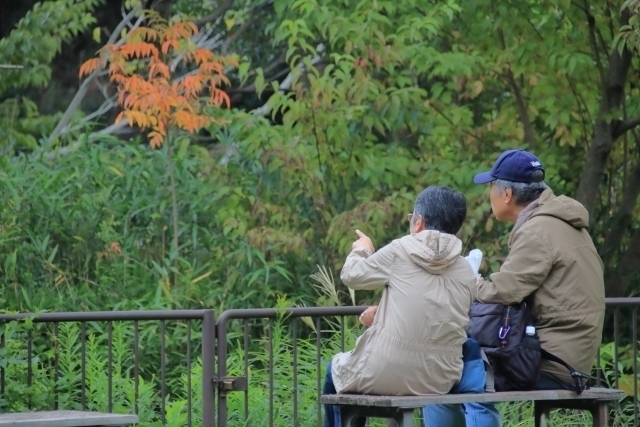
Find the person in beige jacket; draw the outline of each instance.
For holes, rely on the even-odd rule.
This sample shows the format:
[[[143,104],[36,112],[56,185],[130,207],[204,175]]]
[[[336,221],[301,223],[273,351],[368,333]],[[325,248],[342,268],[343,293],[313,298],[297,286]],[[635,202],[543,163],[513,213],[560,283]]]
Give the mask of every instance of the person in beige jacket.
[[[462,194],[441,186],[430,186],[417,197],[413,212],[410,216],[410,234],[394,241],[376,252],[369,238],[357,230],[359,239],[355,242],[342,270],[341,279],[350,289],[367,290],[385,287],[379,306],[363,314],[362,319],[373,319],[371,325],[358,339],[353,351],[337,354],[329,365],[323,393],[359,393],[389,395],[414,395],[447,394],[460,379],[462,371],[462,346],[465,341],[469,307],[476,296],[476,278],[468,262],[461,256],[462,242],[455,236],[466,217],[466,200]],[[339,425],[338,410],[327,405],[325,426]]]

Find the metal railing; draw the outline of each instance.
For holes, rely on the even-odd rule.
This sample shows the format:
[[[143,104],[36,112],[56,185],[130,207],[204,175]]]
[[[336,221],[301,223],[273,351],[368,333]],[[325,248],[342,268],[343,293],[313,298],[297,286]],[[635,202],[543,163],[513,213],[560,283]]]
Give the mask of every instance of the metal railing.
[[[235,347],[240,347],[243,357],[241,375],[250,377],[250,368],[256,364],[249,361],[257,358],[261,361],[263,374],[256,380],[250,379],[242,397],[241,413],[230,413],[227,402],[231,395],[218,394],[218,427],[230,425],[262,425],[271,427],[282,425],[305,426],[322,425],[321,409],[318,398],[321,392],[322,376],[326,363],[333,354],[322,354],[327,342],[338,343],[336,351],[345,351],[345,336],[350,334],[345,328],[345,318],[361,314],[365,307],[334,307],[330,308],[296,308],[284,310],[270,309],[254,309],[230,310],[223,312],[218,320],[218,372],[221,377],[227,375],[227,365],[229,361],[228,347],[231,341],[236,341]],[[614,342],[610,362],[607,354],[598,354],[593,374],[597,386],[616,387],[621,386],[621,379],[625,379],[625,389],[632,403],[626,409],[632,412],[632,427],[638,427],[639,422],[638,405],[638,357],[637,314],[640,307],[640,298],[606,298],[607,316],[603,338],[605,342]],[[316,391],[313,402],[305,401],[305,407],[315,406],[315,415],[309,411],[301,418],[299,411],[299,393],[301,386],[297,373],[300,368],[298,350],[301,339],[314,343],[316,377],[313,385]],[[281,325],[280,333],[288,334],[292,352],[291,399],[276,401],[275,381],[282,387],[286,385],[273,374],[279,367],[273,362],[274,344],[274,327]],[[268,402],[268,408],[257,408],[256,412],[265,416],[251,417],[250,394],[261,387]],[[288,405],[291,407],[290,419],[276,418],[274,407],[282,409]],[[333,327],[329,327],[331,320],[338,318]],[[306,325],[299,320],[308,317]],[[361,330],[354,327],[351,334]],[[625,354],[624,362],[620,352]],[[281,319],[278,324],[274,319]]]
[[[117,325],[125,324],[126,341],[132,354],[129,376],[135,381],[132,411],[137,413],[140,381],[156,381],[158,421],[168,426],[166,400],[169,395],[183,394],[186,398],[186,425],[210,427],[232,425],[297,426],[322,425],[322,409],[319,402],[325,365],[335,353],[352,348],[355,337],[361,330],[357,325],[357,317],[365,307],[309,307],[311,308],[226,310],[215,325],[213,310],[197,310],[112,312],[0,315],[0,327],[5,327],[15,320],[32,319],[35,327],[23,332],[27,375],[22,378],[29,388],[36,383],[35,372],[46,364],[54,386],[51,408],[57,407],[62,387],[61,358],[65,346],[59,339],[62,323],[79,324],[78,366],[81,388],[76,400],[78,408],[87,408],[88,389],[96,387],[87,379],[88,349],[91,334],[102,334],[106,358],[106,391],[107,411],[114,407],[114,368],[117,356]],[[633,426],[638,427],[638,353],[637,314],[640,307],[640,298],[607,298],[607,318],[605,322],[604,341],[612,343],[599,352],[594,377],[598,385],[623,388],[629,396],[624,404]],[[11,364],[6,360],[0,367],[0,403],[13,384],[7,375]],[[5,339],[6,328],[0,331],[0,349],[7,355]],[[191,368],[200,354],[202,373],[194,374]],[[191,384],[191,376],[198,376],[200,397]],[[36,358],[38,351],[53,354],[48,360]],[[177,383],[175,375],[186,377],[186,383]],[[199,322],[201,329],[192,325],[192,321]]]
[[[186,383],[187,425],[191,426],[194,422],[192,414],[193,391],[191,385],[193,360],[199,348],[202,366],[201,407],[202,426],[214,426],[214,409],[212,403],[215,397],[211,382],[214,376],[215,356],[215,320],[213,310],[169,310],[165,311],[136,311],[82,312],[0,315],[0,323],[3,327],[0,344],[5,359],[0,368],[0,399],[4,398],[9,386],[6,376],[7,370],[19,368],[16,363],[26,370],[26,387],[31,388],[35,383],[34,372],[46,364],[46,372],[53,376],[53,397],[50,401],[50,409],[59,409],[58,383],[61,378],[60,350],[65,344],[59,341],[60,324],[79,323],[79,364],[75,365],[79,371],[74,373],[80,376],[80,392],[76,401],[66,403],[77,405],[78,409],[88,409],[87,395],[88,391],[87,376],[88,359],[87,344],[92,334],[105,332],[101,324],[106,322],[106,403],[107,412],[113,411],[114,384],[114,324],[121,322],[131,323],[131,330],[126,331],[133,359],[132,376],[134,392],[132,412],[137,412],[141,378],[145,377],[142,367],[142,351],[140,322],[145,322],[145,334],[158,336],[159,356],[155,368],[159,381],[159,419],[165,425],[165,420],[168,377],[167,364],[175,365],[184,364]],[[19,337],[25,338],[26,354],[23,360],[8,360],[8,350],[5,346],[5,336],[9,323],[17,320],[32,321],[34,326],[19,332]],[[181,360],[167,360],[167,344],[168,324],[171,320],[185,328],[185,335],[177,351],[182,355]],[[22,404],[30,409],[36,406],[28,394],[26,402],[8,402],[13,405]],[[36,353],[45,353],[52,349],[54,357],[48,363]],[[201,329],[195,334],[193,329],[191,321],[200,321]],[[52,325],[53,330],[43,330],[36,325]],[[152,380],[154,375],[146,375],[146,381]],[[77,349],[77,345],[72,343],[72,347]]]
[[[227,330],[231,320],[238,319],[243,320],[242,330],[243,334],[243,372],[246,379],[249,375],[250,333],[251,327],[249,320],[268,320],[266,341],[268,380],[268,423],[269,427],[274,427],[274,364],[273,360],[274,318],[285,318],[289,325],[288,331],[290,335],[292,352],[292,397],[291,401],[292,409],[292,426],[298,426],[300,421],[298,411],[298,393],[299,389],[298,378],[298,341],[305,338],[299,335],[301,331],[300,318],[310,318],[315,326],[307,328],[307,340],[310,335],[315,343],[316,396],[319,397],[321,390],[322,357],[321,353],[322,343],[322,320],[331,317],[339,317],[340,348],[344,352],[345,344],[345,317],[359,315],[367,307],[321,307],[281,309],[244,309],[228,310],[222,313],[218,321],[218,376],[223,377],[227,376],[228,351]],[[219,392],[218,397],[218,427],[227,426],[228,417],[227,404],[227,395]],[[245,425],[249,425],[249,386],[244,392],[243,416]],[[317,425],[321,423],[321,408],[318,397],[313,403],[316,407]],[[330,330],[324,333],[337,332]],[[280,406],[286,402],[279,402]]]
[[[606,298],[607,314],[605,321],[603,336],[603,341],[613,343],[613,357],[610,365],[608,361],[610,355],[603,355],[601,349],[598,353],[595,373],[597,385],[620,388],[630,395],[632,401],[633,427],[637,427],[640,423],[640,417],[638,395],[638,390],[640,379],[640,375],[638,371],[638,310],[640,306],[640,298]],[[627,319],[626,327],[620,319]],[[624,352],[625,357],[621,358],[621,351]],[[611,379],[611,372],[615,373]]]

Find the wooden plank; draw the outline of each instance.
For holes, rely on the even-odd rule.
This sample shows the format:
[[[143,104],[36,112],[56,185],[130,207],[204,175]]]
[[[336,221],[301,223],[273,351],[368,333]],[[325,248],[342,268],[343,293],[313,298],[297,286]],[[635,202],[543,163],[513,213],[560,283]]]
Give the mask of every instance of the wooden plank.
[[[58,411],[46,411],[14,413],[0,414],[0,427],[76,427],[95,426],[122,426],[131,425],[139,422],[138,416],[133,414],[121,414],[105,413],[86,411],[77,411],[62,410]]]
[[[573,391],[565,390],[527,391],[470,394],[455,394],[424,396],[382,396],[349,394],[327,395],[321,396],[321,404],[330,404],[387,407],[394,407],[417,408],[431,404],[456,404],[474,402],[506,402],[548,400],[558,401],[563,400],[618,400],[624,397],[624,393],[620,390],[600,388],[593,388],[578,395]]]

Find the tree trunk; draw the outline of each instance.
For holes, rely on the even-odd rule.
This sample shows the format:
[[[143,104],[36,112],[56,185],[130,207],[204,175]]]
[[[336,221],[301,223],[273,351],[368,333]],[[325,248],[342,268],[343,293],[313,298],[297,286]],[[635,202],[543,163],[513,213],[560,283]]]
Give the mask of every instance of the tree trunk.
[[[629,288],[632,282],[636,280],[638,276],[638,261],[640,258],[640,229],[636,229],[629,243],[627,251],[621,256],[617,266],[607,268],[605,276],[606,292],[606,297],[623,297],[627,296]]]
[[[624,88],[632,57],[631,52],[625,48],[621,54],[615,49],[609,57],[609,64],[607,72],[602,83],[602,91],[599,109],[594,128],[594,134],[582,172],[577,192],[577,198],[585,207],[589,213],[591,225],[594,223],[594,215],[598,192],[609,156],[615,142],[614,132],[617,121],[611,120],[611,114],[621,107],[624,100]],[[623,13],[622,24],[629,21],[628,13]]]
[[[175,251],[175,257],[173,261],[173,265],[176,270],[178,266],[177,262],[179,251],[179,221],[178,214],[177,191],[177,185],[175,179],[175,165],[173,159],[173,152],[172,154],[174,138],[168,137],[165,141],[167,152],[167,166],[170,179],[170,191],[172,203],[172,215],[173,235],[171,248],[172,252]],[[178,282],[178,277],[177,272],[174,272],[173,277],[174,286],[177,286]]]
[[[621,242],[629,227],[633,218],[633,214],[640,191],[640,160],[635,166],[625,185],[622,201],[610,223],[609,229],[606,235],[601,255],[605,265],[609,265],[615,254],[619,252]]]

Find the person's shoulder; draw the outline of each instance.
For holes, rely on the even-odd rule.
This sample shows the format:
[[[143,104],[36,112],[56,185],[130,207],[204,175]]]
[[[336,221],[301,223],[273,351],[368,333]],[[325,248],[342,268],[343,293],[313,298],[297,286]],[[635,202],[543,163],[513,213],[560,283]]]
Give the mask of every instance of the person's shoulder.
[[[525,253],[533,248],[543,249],[546,253],[550,253],[556,238],[562,236],[563,232],[559,232],[555,226],[559,221],[556,219],[542,216],[531,218],[527,221],[517,230],[513,234],[510,239],[510,248],[509,253],[511,254],[519,248],[523,249]],[[523,252],[518,251],[519,254]]]
[[[458,256],[454,262],[452,262],[446,272],[451,276],[462,282],[467,282],[476,283],[476,277],[471,266],[467,260],[462,256]]]

